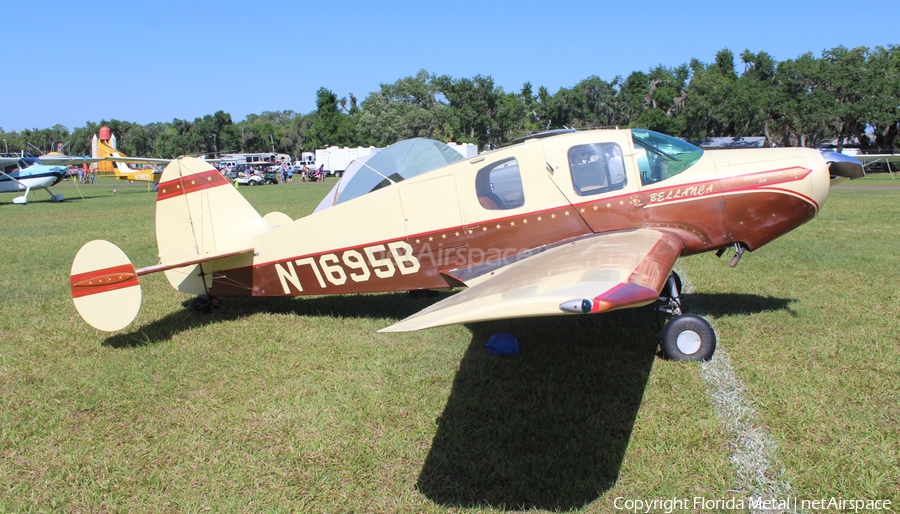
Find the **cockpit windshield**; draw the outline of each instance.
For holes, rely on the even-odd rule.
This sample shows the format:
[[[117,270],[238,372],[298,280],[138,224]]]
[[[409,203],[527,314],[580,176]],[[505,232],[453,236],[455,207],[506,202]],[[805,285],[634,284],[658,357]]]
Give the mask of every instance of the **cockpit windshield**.
[[[638,161],[641,176],[642,184],[646,185],[665,180],[686,170],[696,163],[703,156],[703,150],[685,141],[656,132],[643,129],[632,129],[632,136],[635,147],[639,152]]]

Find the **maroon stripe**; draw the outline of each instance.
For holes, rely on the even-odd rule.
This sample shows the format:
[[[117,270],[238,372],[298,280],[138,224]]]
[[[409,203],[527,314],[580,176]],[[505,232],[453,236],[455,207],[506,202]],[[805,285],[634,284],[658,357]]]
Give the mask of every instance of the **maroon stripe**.
[[[76,298],[139,285],[139,281],[134,267],[130,264],[123,265],[92,271],[71,276],[70,281],[71,296]]]
[[[612,310],[641,303],[646,303],[658,299],[658,292],[643,286],[626,282],[619,284],[600,296],[594,298],[592,313],[603,312]]]
[[[158,190],[157,201],[159,201],[190,193],[228,184],[228,182],[221,173],[213,169],[208,171],[174,179],[159,184]]]

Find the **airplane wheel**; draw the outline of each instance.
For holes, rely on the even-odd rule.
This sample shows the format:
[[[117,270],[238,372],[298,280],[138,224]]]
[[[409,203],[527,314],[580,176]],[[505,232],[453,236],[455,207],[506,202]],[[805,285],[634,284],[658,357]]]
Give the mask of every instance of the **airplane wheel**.
[[[699,316],[686,314],[672,318],[662,330],[660,343],[664,357],[672,360],[687,361],[705,361],[712,358],[716,345],[716,336],[714,330],[706,320]]]
[[[208,298],[202,297],[197,297],[192,300],[190,307],[191,312],[207,313],[206,314],[210,313],[212,308],[212,304]]]

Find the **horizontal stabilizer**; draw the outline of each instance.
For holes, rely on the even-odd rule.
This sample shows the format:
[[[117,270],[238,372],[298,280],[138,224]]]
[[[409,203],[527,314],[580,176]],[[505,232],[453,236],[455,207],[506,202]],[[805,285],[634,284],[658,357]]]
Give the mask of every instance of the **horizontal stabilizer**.
[[[136,275],[141,276],[158,272],[185,267],[212,261],[245,254],[253,254],[254,248],[244,248],[239,250],[207,254],[196,258],[145,267],[140,269],[136,270]]]

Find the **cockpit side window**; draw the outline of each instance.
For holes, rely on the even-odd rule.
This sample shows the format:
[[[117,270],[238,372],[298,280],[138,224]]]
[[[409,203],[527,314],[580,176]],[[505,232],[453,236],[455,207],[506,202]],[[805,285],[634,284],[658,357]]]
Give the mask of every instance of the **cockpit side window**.
[[[517,160],[511,157],[488,165],[480,169],[476,175],[476,191],[480,205],[489,210],[503,210],[512,209],[523,206],[525,202],[524,189],[522,184],[520,170]]]
[[[574,191],[580,196],[589,196],[622,189],[626,185],[627,181],[621,147],[614,143],[594,143],[574,146],[569,149],[568,156],[570,170]]]

